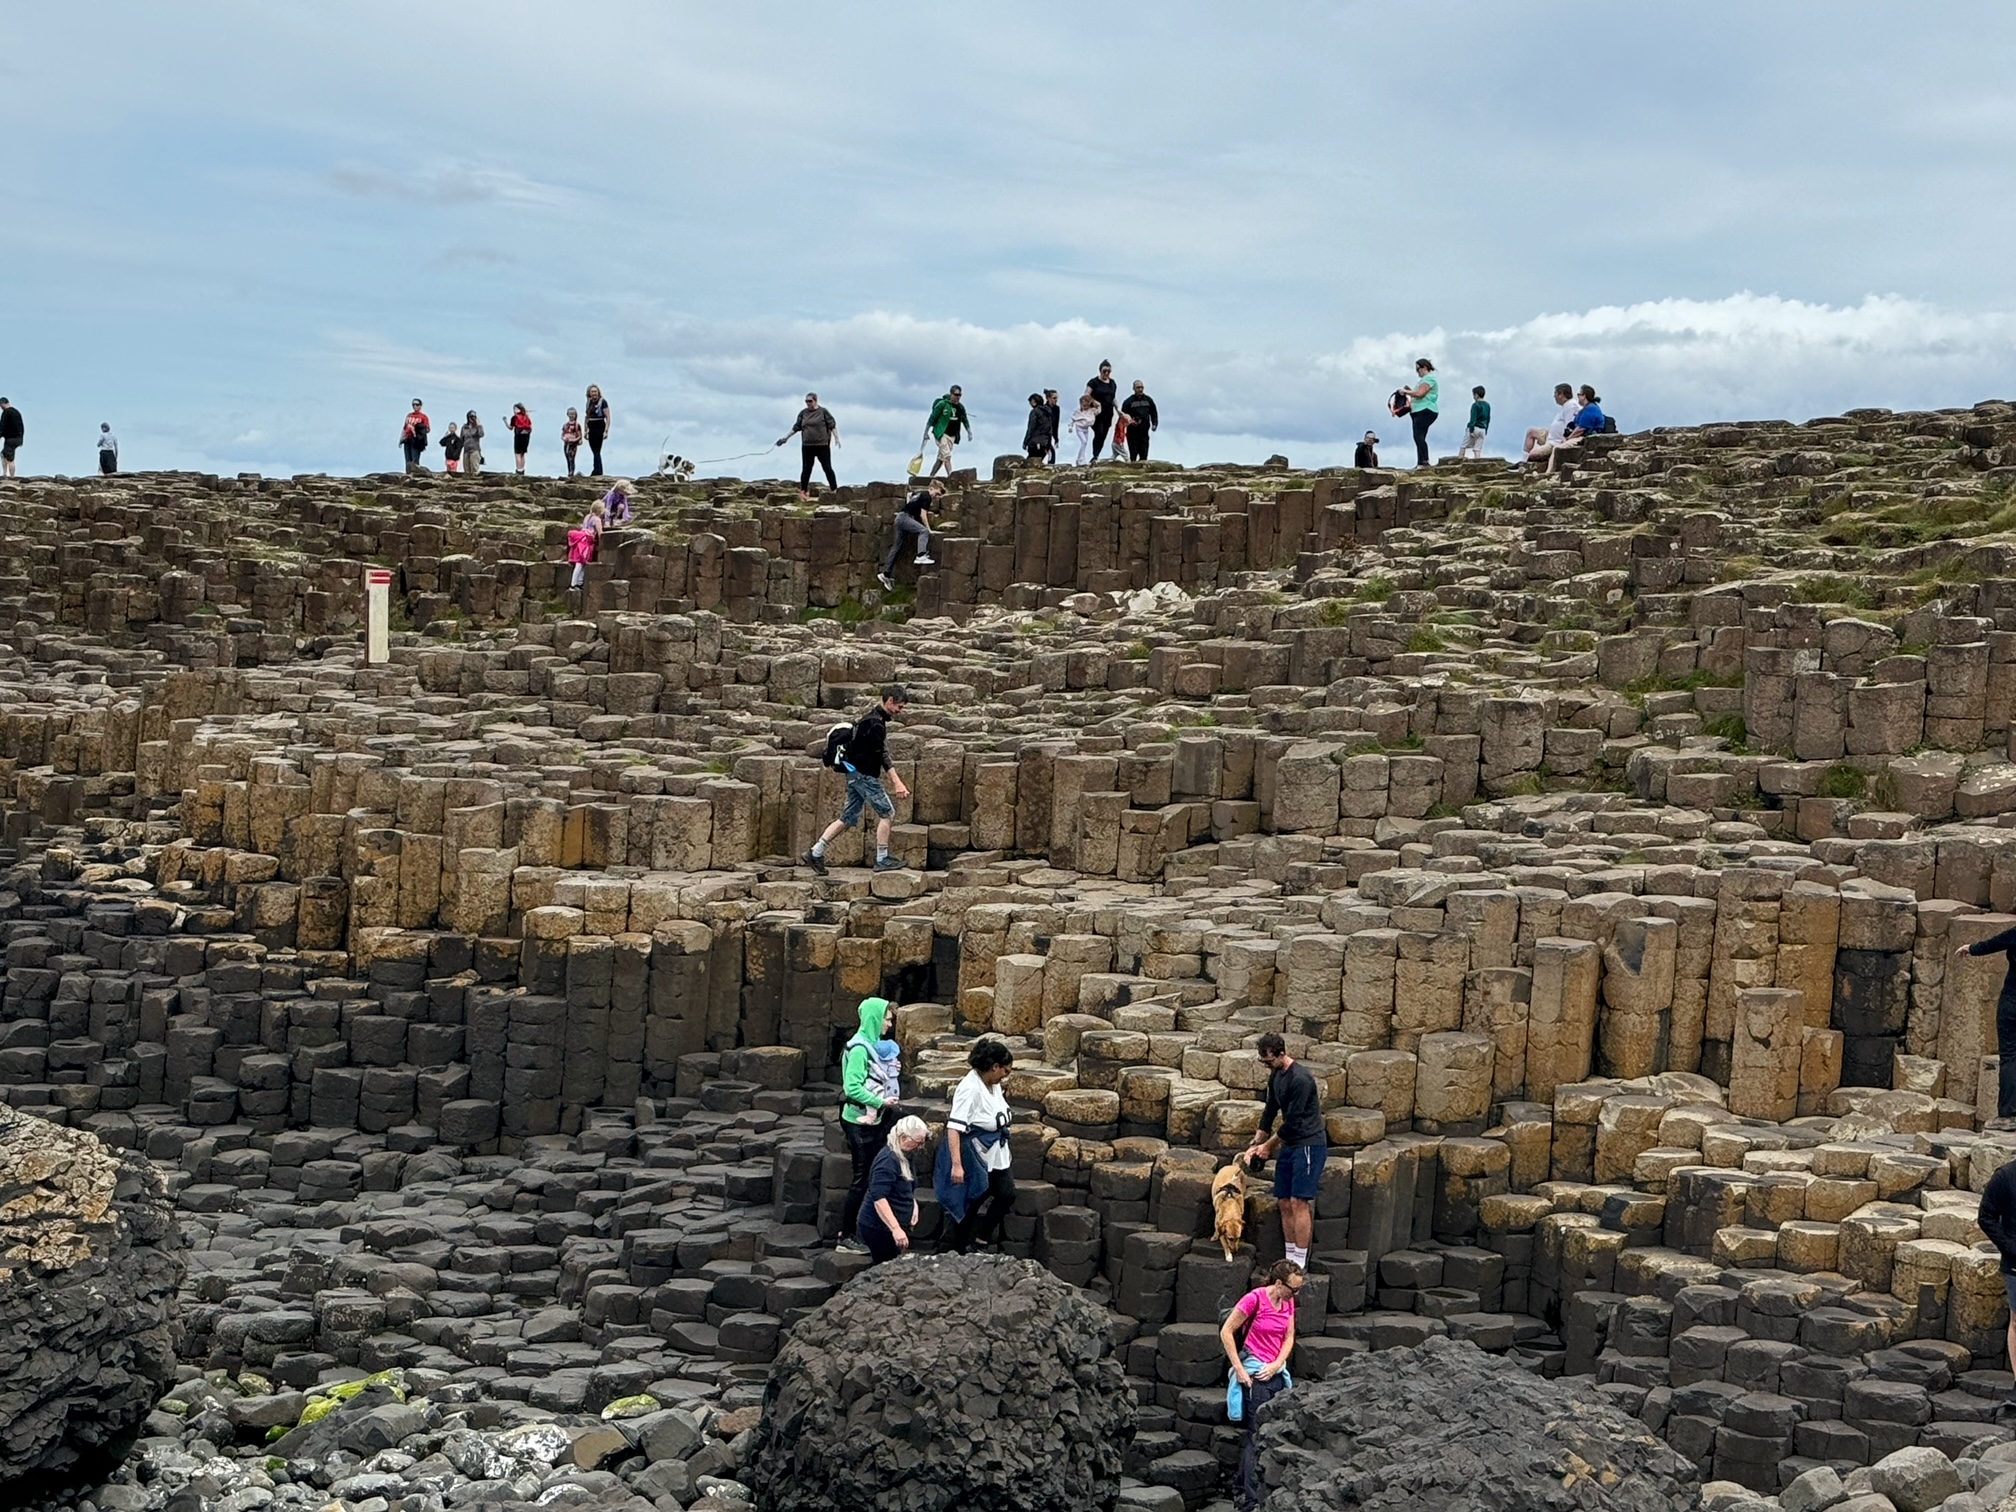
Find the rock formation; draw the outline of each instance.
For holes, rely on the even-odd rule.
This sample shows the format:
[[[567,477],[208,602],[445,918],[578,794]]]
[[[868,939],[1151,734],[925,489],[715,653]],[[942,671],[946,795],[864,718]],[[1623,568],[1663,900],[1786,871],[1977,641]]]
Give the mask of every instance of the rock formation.
[[[1271,1512],[1668,1512],[1684,1512],[1695,1504],[1695,1470],[1637,1421],[1612,1408],[1585,1386],[1536,1381],[1526,1372],[1467,1343],[1437,1338],[1416,1347],[1353,1359],[1325,1380],[1291,1390],[1269,1408],[1262,1428]]]
[[[789,486],[653,479],[571,599],[562,542],[596,485],[489,477],[28,479],[0,488],[0,1093],[158,1165],[191,1245],[183,1361],[220,1399],[150,1420],[146,1463],[257,1459],[290,1399],[397,1368],[429,1403],[579,1418],[636,1397],[681,1414],[660,1448],[585,1474],[698,1489],[741,1472],[770,1363],[860,1263],[830,1248],[848,1178],[834,1076],[860,997],[891,999],[908,1104],[937,1124],[976,1034],[1012,1042],[1018,1199],[1005,1244],[1102,1305],[1137,1404],[1119,1504],[1152,1512],[1210,1504],[1232,1443],[1212,1327],[1282,1238],[1264,1192],[1234,1262],[1207,1243],[1209,1178],[1259,1117],[1258,1035],[1279,1032],[1322,1084],[1332,1155],[1318,1202],[1297,1380],[1448,1335],[1547,1377],[1582,1377],[1736,1498],[1866,1478],[1904,1449],[1941,1455],[1973,1496],[2001,1478],[2004,1294],[1973,1209],[2016,1142],[1993,1130],[1998,959],[1954,953],[2016,922],[2015,406],[1662,430],[1594,440],[1555,477],[1473,462],[1404,473],[1162,465],[958,475],[934,565],[875,582],[899,488],[846,488],[807,508]],[[817,744],[892,678],[915,695],[889,746],[903,779],[891,872],[867,872],[857,831],[818,875],[796,861],[841,800]],[[357,635],[366,567],[395,573],[391,663],[366,666]]]
[[[91,1135],[0,1108],[0,1495],[102,1472],[129,1448],[149,1410],[173,1378],[175,1360],[174,1296],[184,1274],[173,1215],[154,1170],[108,1149]]]
[[[1119,1494],[1122,1458],[1133,1431],[1133,1402],[1101,1308],[1033,1263],[990,1256],[939,1255],[878,1267],[856,1279],[794,1330],[771,1374],[749,1475],[759,1512],[842,1512],[870,1506],[896,1512],[1108,1512]]]

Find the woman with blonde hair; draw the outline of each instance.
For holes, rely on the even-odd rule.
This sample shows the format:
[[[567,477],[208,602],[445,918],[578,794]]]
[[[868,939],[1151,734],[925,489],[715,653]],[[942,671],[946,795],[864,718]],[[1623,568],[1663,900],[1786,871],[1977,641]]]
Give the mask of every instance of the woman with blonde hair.
[[[873,1265],[891,1260],[911,1247],[910,1229],[918,1223],[920,1214],[915,1197],[915,1175],[910,1158],[927,1141],[928,1128],[922,1119],[912,1115],[898,1119],[870,1167],[867,1189],[855,1223],[855,1236],[867,1247]]]

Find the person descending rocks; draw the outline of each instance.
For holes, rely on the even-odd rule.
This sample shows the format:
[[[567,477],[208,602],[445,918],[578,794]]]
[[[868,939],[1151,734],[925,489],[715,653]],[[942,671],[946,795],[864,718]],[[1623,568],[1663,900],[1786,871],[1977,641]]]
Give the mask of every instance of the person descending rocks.
[[[912,491],[895,517],[895,540],[877,579],[886,591],[895,587],[893,575],[906,540],[914,536],[916,540],[914,564],[921,567],[935,565],[935,560],[930,554],[931,516],[945,490],[945,480],[932,477],[925,487]]]
[[[1287,1053],[1283,1035],[1263,1033],[1256,1046],[1259,1058],[1270,1073],[1259,1127],[1245,1154],[1249,1166],[1259,1164],[1279,1152],[1274,1191],[1279,1205],[1287,1258],[1300,1266],[1306,1265],[1313,1232],[1313,1206],[1327,1159],[1327,1135],[1318,1087],[1312,1073]]]
[[[821,876],[827,872],[825,853],[831,842],[860,820],[865,807],[877,815],[875,869],[900,870],[903,864],[891,855],[889,847],[895,808],[882,779],[886,775],[898,798],[908,797],[908,789],[887,758],[887,720],[901,716],[908,703],[907,691],[898,683],[884,687],[880,702],[851,727],[841,726],[833,735],[845,735],[838,743],[830,736],[827,751],[830,766],[845,776],[847,796],[841,817],[829,825],[802,860]]]
[[[915,1196],[915,1177],[911,1158],[928,1140],[928,1128],[922,1119],[913,1115],[897,1119],[871,1164],[856,1227],[861,1244],[871,1256],[871,1264],[884,1264],[911,1248],[910,1232],[919,1222],[920,1212]]]

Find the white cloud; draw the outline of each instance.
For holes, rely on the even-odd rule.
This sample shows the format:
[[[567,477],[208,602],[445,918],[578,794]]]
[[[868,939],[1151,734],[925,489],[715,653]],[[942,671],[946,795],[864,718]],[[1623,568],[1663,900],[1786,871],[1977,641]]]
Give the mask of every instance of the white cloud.
[[[328,181],[340,191],[355,197],[388,199],[444,207],[496,204],[519,208],[558,209],[577,203],[579,196],[569,189],[540,182],[514,171],[465,162],[443,161],[421,169],[395,170],[341,162],[328,171]]]
[[[1071,400],[1101,358],[1112,358],[1123,387],[1136,376],[1145,379],[1165,418],[1157,450],[1185,461],[1260,456],[1289,446],[1298,464],[1340,461],[1364,427],[1383,423],[1386,394],[1411,377],[1414,357],[1430,356],[1444,382],[1445,424],[1436,446],[1448,451],[1475,382],[1490,389],[1501,440],[1548,411],[1553,382],[1593,383],[1630,428],[1774,415],[1798,420],[1860,404],[1961,404],[2010,387],[2016,316],[1963,314],[1891,295],[1839,307],[1747,292],[1713,300],[1669,299],[1539,315],[1500,329],[1406,332],[1360,337],[1334,350],[1221,350],[1081,321],[995,327],[880,310],[835,320],[717,321],[632,311],[627,349],[634,357],[670,359],[682,375],[686,410],[724,422],[759,401],[780,410],[809,387],[889,457],[904,449],[931,400],[953,381],[963,385],[987,454],[1015,449],[1027,392],[1050,385]]]

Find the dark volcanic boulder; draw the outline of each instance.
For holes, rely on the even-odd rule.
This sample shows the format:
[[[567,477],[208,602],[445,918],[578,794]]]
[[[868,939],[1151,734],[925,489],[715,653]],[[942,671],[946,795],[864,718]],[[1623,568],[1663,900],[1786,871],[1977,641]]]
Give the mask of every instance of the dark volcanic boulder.
[[[1133,1402],[1112,1348],[1107,1314],[1081,1292],[1030,1262],[998,1257],[942,1255],[901,1260],[866,1271],[794,1328],[771,1372],[748,1479],[760,1512],[1083,1512],[1112,1508],[1119,1490],[1123,1454],[1133,1435]]]
[[[174,1380],[174,1299],[184,1271],[173,1214],[155,1172],[117,1154],[92,1135],[0,1108],[0,1504],[6,1503],[6,1485],[101,1474],[107,1462],[124,1454],[153,1403]]]
[[[1435,1337],[1418,1347],[1355,1355],[1320,1383],[1299,1383],[1264,1416],[1261,1434],[1270,1512],[1569,1512],[1680,1512],[1695,1505],[1695,1469],[1638,1422],[1599,1399],[1586,1386],[1546,1380],[1464,1342]]]

